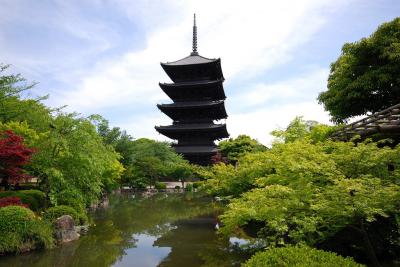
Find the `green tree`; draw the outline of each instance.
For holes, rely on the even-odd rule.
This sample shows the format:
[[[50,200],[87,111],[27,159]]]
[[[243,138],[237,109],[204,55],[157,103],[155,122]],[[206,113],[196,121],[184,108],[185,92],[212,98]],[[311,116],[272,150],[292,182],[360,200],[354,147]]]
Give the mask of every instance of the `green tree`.
[[[397,18],[392,21],[381,25],[370,37],[364,38],[357,42],[344,44],[341,55],[336,61],[331,64],[331,69],[328,81],[328,90],[320,94],[318,98],[319,102],[323,104],[326,110],[329,111],[333,121],[338,122],[342,122],[353,116],[363,115],[369,112],[375,112],[393,105],[400,103],[400,18]]]
[[[228,160],[235,163],[242,156],[247,153],[252,152],[263,151],[267,148],[256,140],[246,135],[239,135],[236,139],[230,138],[227,140],[222,141],[218,144],[220,151],[222,155],[228,158]]]
[[[184,161],[180,162],[182,163],[178,163],[170,164],[168,167],[167,175],[177,181],[180,181],[182,184],[182,188],[186,187],[184,185],[185,181],[193,175],[193,170],[191,166],[188,162]]]
[[[314,142],[320,142],[326,140],[329,136],[336,128],[334,127],[318,123],[319,122],[309,120],[305,120],[300,116],[294,118],[284,130],[275,130],[270,133],[277,138],[275,141],[287,143],[297,141],[295,140],[308,139]]]
[[[358,144],[327,141],[323,143],[312,144],[307,140],[298,140],[290,143],[276,143],[272,149],[254,157],[239,162],[238,169],[227,176],[232,177],[232,181],[222,178],[214,178],[213,186],[217,188],[225,185],[216,183],[221,180],[231,185],[239,181],[246,181],[254,186],[244,190],[240,197],[232,200],[222,218],[223,226],[221,231],[226,234],[234,232],[240,227],[245,228],[255,224],[260,226],[258,233],[271,247],[285,244],[305,243],[311,246],[316,245],[339,233],[343,229],[353,229],[352,235],[358,237],[350,241],[362,240],[362,244],[371,264],[378,264],[374,245],[371,241],[367,229],[380,218],[388,218],[399,212],[400,196],[400,187],[398,183],[400,165],[398,160],[400,148],[379,148],[377,143],[367,142]],[[395,240],[384,240],[388,247]],[[388,169],[388,164],[394,164],[394,171]]]

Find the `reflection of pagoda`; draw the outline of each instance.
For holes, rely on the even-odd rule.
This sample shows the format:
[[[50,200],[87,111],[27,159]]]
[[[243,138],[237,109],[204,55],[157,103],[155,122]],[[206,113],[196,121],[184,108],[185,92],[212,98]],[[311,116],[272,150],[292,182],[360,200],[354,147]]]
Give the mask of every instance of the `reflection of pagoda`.
[[[173,100],[173,104],[161,104],[157,105],[159,109],[173,120],[173,124],[168,126],[157,126],[155,127],[158,132],[170,138],[179,141],[174,146],[175,150],[182,155],[192,163],[206,165],[210,163],[210,159],[217,151],[217,146],[213,141],[228,137],[229,135],[226,128],[226,124],[215,124],[214,120],[226,119],[227,117],[224,104],[225,96],[222,84],[224,80],[222,72],[220,59],[210,59],[200,56],[197,51],[197,31],[196,22],[194,16],[193,37],[193,51],[189,56],[175,62],[161,63],[163,69],[174,83],[160,83],[161,89]]]

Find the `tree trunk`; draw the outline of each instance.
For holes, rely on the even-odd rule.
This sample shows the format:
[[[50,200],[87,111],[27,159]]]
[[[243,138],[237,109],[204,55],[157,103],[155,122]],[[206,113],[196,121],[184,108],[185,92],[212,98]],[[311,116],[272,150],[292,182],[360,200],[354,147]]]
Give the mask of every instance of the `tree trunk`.
[[[364,243],[364,247],[365,249],[371,264],[371,266],[377,267],[381,267],[381,266],[378,260],[373,247],[369,238],[367,231],[366,231],[363,219],[360,219],[360,230]]]

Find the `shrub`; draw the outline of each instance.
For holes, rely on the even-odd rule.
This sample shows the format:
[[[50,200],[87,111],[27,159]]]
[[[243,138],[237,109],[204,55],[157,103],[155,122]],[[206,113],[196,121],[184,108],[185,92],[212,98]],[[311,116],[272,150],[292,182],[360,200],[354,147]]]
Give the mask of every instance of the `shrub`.
[[[19,192],[20,191],[3,191],[5,192],[0,192],[0,198],[9,197],[18,197],[20,198],[22,203],[28,205],[30,209],[35,211],[39,210],[39,204],[35,198],[33,196],[24,194]]]
[[[155,188],[161,190],[159,189],[163,190],[161,189],[166,189],[167,187],[165,183],[157,182],[156,181]]]
[[[339,266],[344,267],[360,267],[365,265],[356,263],[353,259],[348,257],[346,258],[339,256],[337,254],[304,246],[286,246],[288,247],[276,248],[272,248],[264,252],[260,252],[254,255],[252,258],[242,265],[244,267],[266,267],[270,266],[279,267],[290,267],[295,266],[302,267],[300,266],[317,267],[321,266],[328,267],[335,267]]]
[[[3,197],[5,198],[0,198],[0,208],[10,206],[17,206],[28,207],[28,205],[22,203],[20,198],[18,197]]]
[[[49,248],[53,246],[52,228],[50,224],[39,219],[32,211],[27,208],[19,206],[8,206],[0,209],[0,254],[18,252],[22,252],[37,248]]]
[[[177,185],[173,188],[178,189],[182,188],[181,187]]]
[[[84,199],[79,191],[72,189],[66,189],[62,191],[58,193],[57,193],[56,197],[57,205],[63,205],[72,207],[76,210],[80,212],[84,212],[85,205],[84,200]]]
[[[192,184],[194,189],[197,189],[201,186],[202,182],[195,182]]]
[[[186,185],[186,190],[190,192],[194,191],[193,190],[193,185],[189,183]]]
[[[45,220],[49,221],[49,222],[53,223],[57,220],[56,219],[64,215],[70,215],[74,220],[75,224],[86,224],[88,220],[87,215],[83,212],[79,212],[77,211],[72,207],[64,205],[59,205],[61,206],[50,207],[52,208],[47,209],[43,216]]]
[[[32,189],[28,190],[24,190],[16,191],[20,194],[22,194],[33,197],[35,200],[38,206],[38,208],[44,208],[46,200],[46,194],[42,191],[35,189]]]
[[[8,191],[0,192],[0,198],[7,197],[16,197],[20,198],[22,203],[27,204],[28,204],[29,208],[35,211],[37,211],[44,207],[45,203],[45,193],[39,190],[21,190],[19,191]]]

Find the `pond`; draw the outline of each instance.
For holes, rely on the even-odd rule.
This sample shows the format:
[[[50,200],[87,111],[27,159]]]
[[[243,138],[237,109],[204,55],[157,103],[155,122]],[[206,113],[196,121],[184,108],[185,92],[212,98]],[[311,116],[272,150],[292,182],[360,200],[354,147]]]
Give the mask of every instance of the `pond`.
[[[217,215],[220,211],[219,205],[209,199],[193,194],[182,194],[176,193],[147,196],[131,193],[111,195],[109,207],[95,211],[91,215],[94,224],[86,235],[77,240],[51,250],[32,252],[24,255],[10,256],[0,258],[0,266],[11,266],[16,267],[23,266],[36,267],[55,266],[59,267],[68,266],[102,266],[165,267],[170,266],[177,267],[216,266],[220,267],[229,266],[238,266],[249,257],[240,247],[243,240],[236,238],[222,238],[216,234]]]

